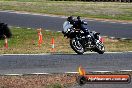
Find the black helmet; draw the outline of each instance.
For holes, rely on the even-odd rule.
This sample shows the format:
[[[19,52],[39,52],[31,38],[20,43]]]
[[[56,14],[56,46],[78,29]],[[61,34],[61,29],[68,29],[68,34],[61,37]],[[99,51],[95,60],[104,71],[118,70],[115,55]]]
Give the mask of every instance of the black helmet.
[[[71,22],[72,20],[73,22],[73,16],[69,16],[67,19],[67,21]]]
[[[77,19],[80,20],[80,16],[78,16]]]

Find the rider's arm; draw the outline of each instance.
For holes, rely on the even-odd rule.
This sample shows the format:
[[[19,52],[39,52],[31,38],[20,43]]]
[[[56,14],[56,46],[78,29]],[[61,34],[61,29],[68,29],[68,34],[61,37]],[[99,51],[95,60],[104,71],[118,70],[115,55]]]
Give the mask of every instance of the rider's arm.
[[[81,24],[87,25],[87,22],[82,20],[81,19]]]

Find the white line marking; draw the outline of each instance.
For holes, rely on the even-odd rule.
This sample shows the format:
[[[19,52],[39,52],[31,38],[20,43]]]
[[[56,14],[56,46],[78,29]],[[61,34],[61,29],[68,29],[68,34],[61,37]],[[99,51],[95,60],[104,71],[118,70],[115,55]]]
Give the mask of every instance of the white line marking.
[[[125,53],[123,52],[105,52],[103,53],[110,54],[121,53]],[[98,52],[96,52],[86,52],[83,54],[94,54]],[[127,50],[127,52],[128,52],[128,51]],[[76,54],[76,53],[75,52],[75,54]]]
[[[113,71],[90,71],[93,72],[102,72],[104,73],[107,72],[105,73],[110,72],[115,72]]]
[[[84,52],[84,54],[95,54],[97,52]],[[75,52],[75,54],[76,54],[76,53]]]
[[[94,21],[96,20],[92,20],[86,19],[89,21]]]
[[[123,24],[130,24],[128,23],[120,23]]]
[[[33,75],[44,75],[49,74],[51,73],[30,73]]]
[[[99,21],[102,22],[109,22],[107,21]]]
[[[20,76],[24,74],[5,74],[3,75],[12,76]]]
[[[67,74],[75,74],[80,72],[64,72]]]
[[[110,23],[114,23],[114,24],[119,22],[108,22]]]
[[[65,16],[60,16],[56,15],[42,14],[36,13],[24,12],[11,10],[8,10],[4,11],[0,11],[1,12],[13,13],[18,14],[26,14],[31,15],[44,16],[53,17],[64,18],[68,18]],[[106,21],[108,20],[104,21],[93,19],[86,19],[89,21],[94,21],[105,22],[114,23],[127,24],[132,24],[132,22],[123,23],[121,22],[116,22],[112,21],[114,22],[110,21]]]
[[[5,75],[5,76],[22,76],[22,75],[47,75],[47,74],[52,74],[52,73],[29,73],[29,74],[3,74],[3,75]],[[119,71],[87,71],[87,74],[88,72],[100,72],[100,73],[107,73],[107,72],[132,72],[132,70],[119,70]],[[65,74],[78,74],[79,72],[64,72]],[[59,73],[58,74],[59,74]],[[1,74],[2,75],[2,74]]]
[[[121,38],[122,40],[126,40],[128,38]]]
[[[51,31],[49,30],[44,30],[47,31]]]
[[[26,29],[30,29],[32,28],[28,28]]]
[[[18,14],[23,14],[32,15],[39,16],[43,16],[56,17],[62,18],[66,18],[68,17],[55,15],[43,14],[36,13],[24,12],[19,11],[21,12],[18,11],[8,10],[6,11],[0,11],[1,12],[13,13]]]
[[[41,54],[1,54],[1,56],[14,56],[19,55],[17,56],[24,55],[22,56],[31,55],[52,55],[49,53],[43,53]]]
[[[132,70],[119,70],[121,71],[132,72]]]
[[[15,28],[19,28],[21,27],[17,27]]]
[[[59,32],[63,32],[61,31],[56,31]]]
[[[112,54],[121,53],[125,53],[123,52],[105,52],[103,53]]]
[[[109,36],[103,36],[101,37],[107,38]]]
[[[17,56],[24,55],[22,56],[31,55],[53,55],[50,53],[42,53],[40,54],[0,54],[0,56],[14,56],[19,55]],[[131,54],[132,51],[125,51],[123,52],[104,52],[107,54],[112,54],[121,53],[125,53],[130,52]],[[83,54],[96,54],[96,52],[86,52]],[[73,54],[77,54],[75,53],[70,53]],[[61,54],[63,55],[63,53],[59,53]],[[58,53],[54,53],[57,54],[58,54]],[[64,54],[65,54],[65,53],[64,52]]]
[[[110,37],[108,38],[114,39],[116,37]]]

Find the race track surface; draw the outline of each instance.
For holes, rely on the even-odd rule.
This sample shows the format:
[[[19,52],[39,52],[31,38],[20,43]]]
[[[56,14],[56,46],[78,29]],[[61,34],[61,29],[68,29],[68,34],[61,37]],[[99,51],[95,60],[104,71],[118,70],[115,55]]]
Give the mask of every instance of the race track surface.
[[[77,85],[73,87],[69,87],[72,88],[132,88],[132,82],[128,84],[115,84],[117,83],[109,84],[100,84],[102,83],[98,84],[88,84],[81,86]]]
[[[22,74],[39,73],[58,73],[71,72],[75,72],[79,71],[77,70],[80,65],[85,68],[87,72],[92,71],[110,71],[127,70],[132,70],[132,53],[108,53],[101,55],[95,53],[91,53],[91,54],[80,55],[72,54],[63,55],[59,54],[53,55],[1,55],[0,58],[0,73],[3,74]]]
[[[106,53],[102,55],[96,54],[97,53],[93,53],[91,54],[79,55],[73,54],[61,55],[63,54],[45,55],[1,55],[0,58],[0,74],[21,74],[40,73],[57,73],[72,72],[76,72],[79,70],[77,70],[80,65],[85,68],[87,72],[92,71],[111,71],[128,70],[132,70],[132,53]],[[48,29],[52,31],[61,31],[62,29],[62,25],[66,18],[54,17],[37,15],[23,14],[12,13],[6,12],[0,12],[0,22],[3,22],[8,24],[11,26],[29,27],[32,28],[39,28]],[[120,23],[114,23],[97,21],[93,20],[94,21],[85,20],[87,21],[89,26],[87,27],[91,30],[94,30],[101,33],[103,35],[112,37],[123,38],[132,38],[132,24]],[[89,84],[79,87],[81,86],[76,85],[72,88],[118,88],[132,88],[132,83],[128,84]]]
[[[0,22],[3,22],[8,24],[12,26],[28,27],[33,28],[41,28],[50,30],[55,31],[62,31],[62,26],[63,22],[67,19],[65,18],[57,17],[45,16],[39,15],[23,14],[14,13],[8,12],[0,11]],[[88,23],[88,27],[91,31],[92,30],[99,32],[103,35],[111,37],[122,38],[132,38],[132,23],[129,24],[125,23],[113,22],[115,23],[107,22],[103,22],[94,20],[90,21],[91,20],[86,20]]]

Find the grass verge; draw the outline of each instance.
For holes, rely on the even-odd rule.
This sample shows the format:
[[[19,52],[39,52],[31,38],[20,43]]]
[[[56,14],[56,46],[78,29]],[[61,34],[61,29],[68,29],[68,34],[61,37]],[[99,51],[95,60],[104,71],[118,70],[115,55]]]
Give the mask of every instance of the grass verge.
[[[76,75],[78,74],[48,74],[46,75],[31,75],[15,76],[0,76],[0,88],[68,88],[76,83]]]
[[[112,19],[121,20],[132,20],[132,3],[128,3],[110,2],[87,2],[69,1],[57,1],[39,0],[1,0],[0,3],[0,10],[8,10],[23,11],[39,13],[47,14],[64,15],[68,16],[71,15],[77,16],[79,15],[83,17],[98,18]]]
[[[7,53],[14,54],[18,54],[25,53],[23,54],[31,53],[29,54],[40,53],[50,53],[51,51],[51,46],[52,48],[51,41],[52,37],[54,37],[55,43],[55,50],[57,53],[61,53],[61,52],[65,53],[69,53],[73,52],[69,46],[68,40],[67,40],[63,37],[62,33],[48,31],[42,30],[43,38],[43,42],[41,46],[39,48],[38,43],[38,34],[36,29],[19,28],[16,27],[12,27],[10,28],[13,35],[12,38],[8,39],[8,47],[10,48],[6,49],[4,47],[4,40],[0,40],[0,53],[3,54],[9,54]]]
[[[69,44],[69,39],[66,39],[63,35],[63,34],[58,32],[54,32],[42,30],[43,38],[43,42],[41,46],[39,48],[38,43],[38,37],[37,30],[35,29],[20,28],[14,27],[9,28],[11,29],[13,35],[12,38],[8,39],[8,49],[4,48],[4,40],[0,40],[0,54],[22,54],[20,53],[26,54],[30,54],[45,53],[49,53],[53,52],[51,50],[52,44],[51,46],[51,41],[52,37],[54,38],[55,42],[55,53],[74,53],[74,52],[71,48]],[[115,40],[107,38],[104,38],[105,41],[104,42],[105,48],[106,46],[106,51],[114,51],[112,52],[118,51],[122,51],[120,52],[127,51],[132,51],[132,40]]]

